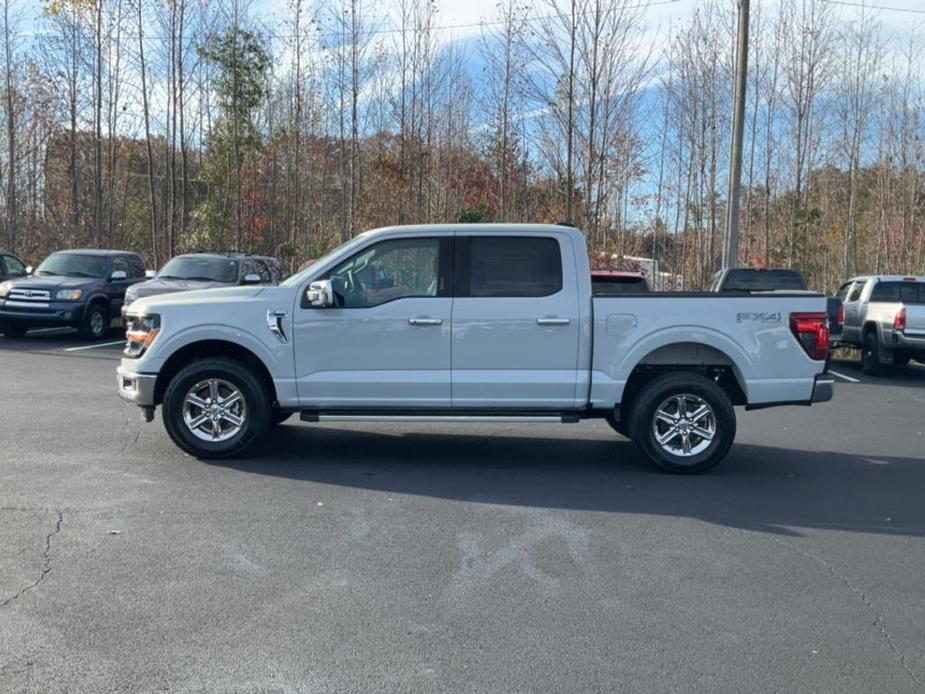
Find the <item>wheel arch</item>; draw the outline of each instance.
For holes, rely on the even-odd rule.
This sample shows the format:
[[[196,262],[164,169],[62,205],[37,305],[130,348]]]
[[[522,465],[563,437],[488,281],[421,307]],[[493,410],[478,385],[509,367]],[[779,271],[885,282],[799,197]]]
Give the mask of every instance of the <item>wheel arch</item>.
[[[251,350],[237,343],[220,339],[204,339],[185,344],[170,355],[158,372],[154,394],[155,405],[162,404],[165,391],[173,377],[185,366],[197,359],[212,357],[222,357],[234,359],[243,363],[250,367],[263,383],[274,402],[278,399],[274,381],[266,364]]]
[[[630,372],[624,387],[620,403],[621,410],[628,411],[634,398],[650,381],[664,373],[687,371],[703,375],[716,382],[729,398],[733,405],[747,405],[747,383],[739,362],[728,354],[725,350],[713,345],[691,340],[666,343],[651,350],[638,359]]]

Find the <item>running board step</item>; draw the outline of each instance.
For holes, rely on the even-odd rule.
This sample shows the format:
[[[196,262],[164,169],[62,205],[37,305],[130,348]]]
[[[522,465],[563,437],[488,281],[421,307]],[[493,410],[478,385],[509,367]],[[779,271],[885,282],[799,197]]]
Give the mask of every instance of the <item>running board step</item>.
[[[321,413],[314,411],[302,411],[300,415],[300,420],[308,422],[467,422],[479,423],[534,422],[574,423],[581,421],[579,415],[570,413],[550,414],[507,414],[491,415],[469,414],[444,415],[424,414],[397,414]]]

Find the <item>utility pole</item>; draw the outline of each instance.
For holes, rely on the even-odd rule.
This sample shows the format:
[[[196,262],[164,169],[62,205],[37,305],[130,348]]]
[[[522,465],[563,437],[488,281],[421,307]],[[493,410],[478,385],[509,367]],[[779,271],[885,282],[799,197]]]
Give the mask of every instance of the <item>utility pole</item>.
[[[722,267],[726,269],[737,266],[738,262],[739,237],[738,228],[739,207],[746,98],[749,17],[749,0],[738,0],[738,26],[733,123],[733,127],[725,226],[725,232]]]

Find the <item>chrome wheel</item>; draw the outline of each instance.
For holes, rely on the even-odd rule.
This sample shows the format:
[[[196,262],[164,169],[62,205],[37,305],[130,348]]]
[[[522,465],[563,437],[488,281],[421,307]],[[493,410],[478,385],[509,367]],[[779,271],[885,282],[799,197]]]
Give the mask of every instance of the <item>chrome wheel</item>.
[[[196,383],[185,395],[183,403],[183,419],[189,431],[199,439],[210,442],[221,442],[230,439],[240,432],[246,420],[246,407],[243,395],[239,389],[227,381],[213,378]]]
[[[655,440],[664,451],[674,456],[687,457],[695,456],[709,447],[717,433],[716,415],[710,405],[701,397],[691,394],[677,394],[665,399],[656,410],[652,424]]]

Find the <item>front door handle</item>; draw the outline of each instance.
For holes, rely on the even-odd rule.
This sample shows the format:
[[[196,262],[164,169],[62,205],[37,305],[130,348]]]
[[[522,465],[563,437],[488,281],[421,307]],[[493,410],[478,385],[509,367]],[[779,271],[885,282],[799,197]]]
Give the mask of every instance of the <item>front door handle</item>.
[[[409,324],[415,326],[434,326],[441,325],[443,321],[441,318],[409,318]]]
[[[548,326],[561,326],[570,324],[571,320],[568,318],[544,317],[546,318],[537,318],[535,322],[539,325]]]

